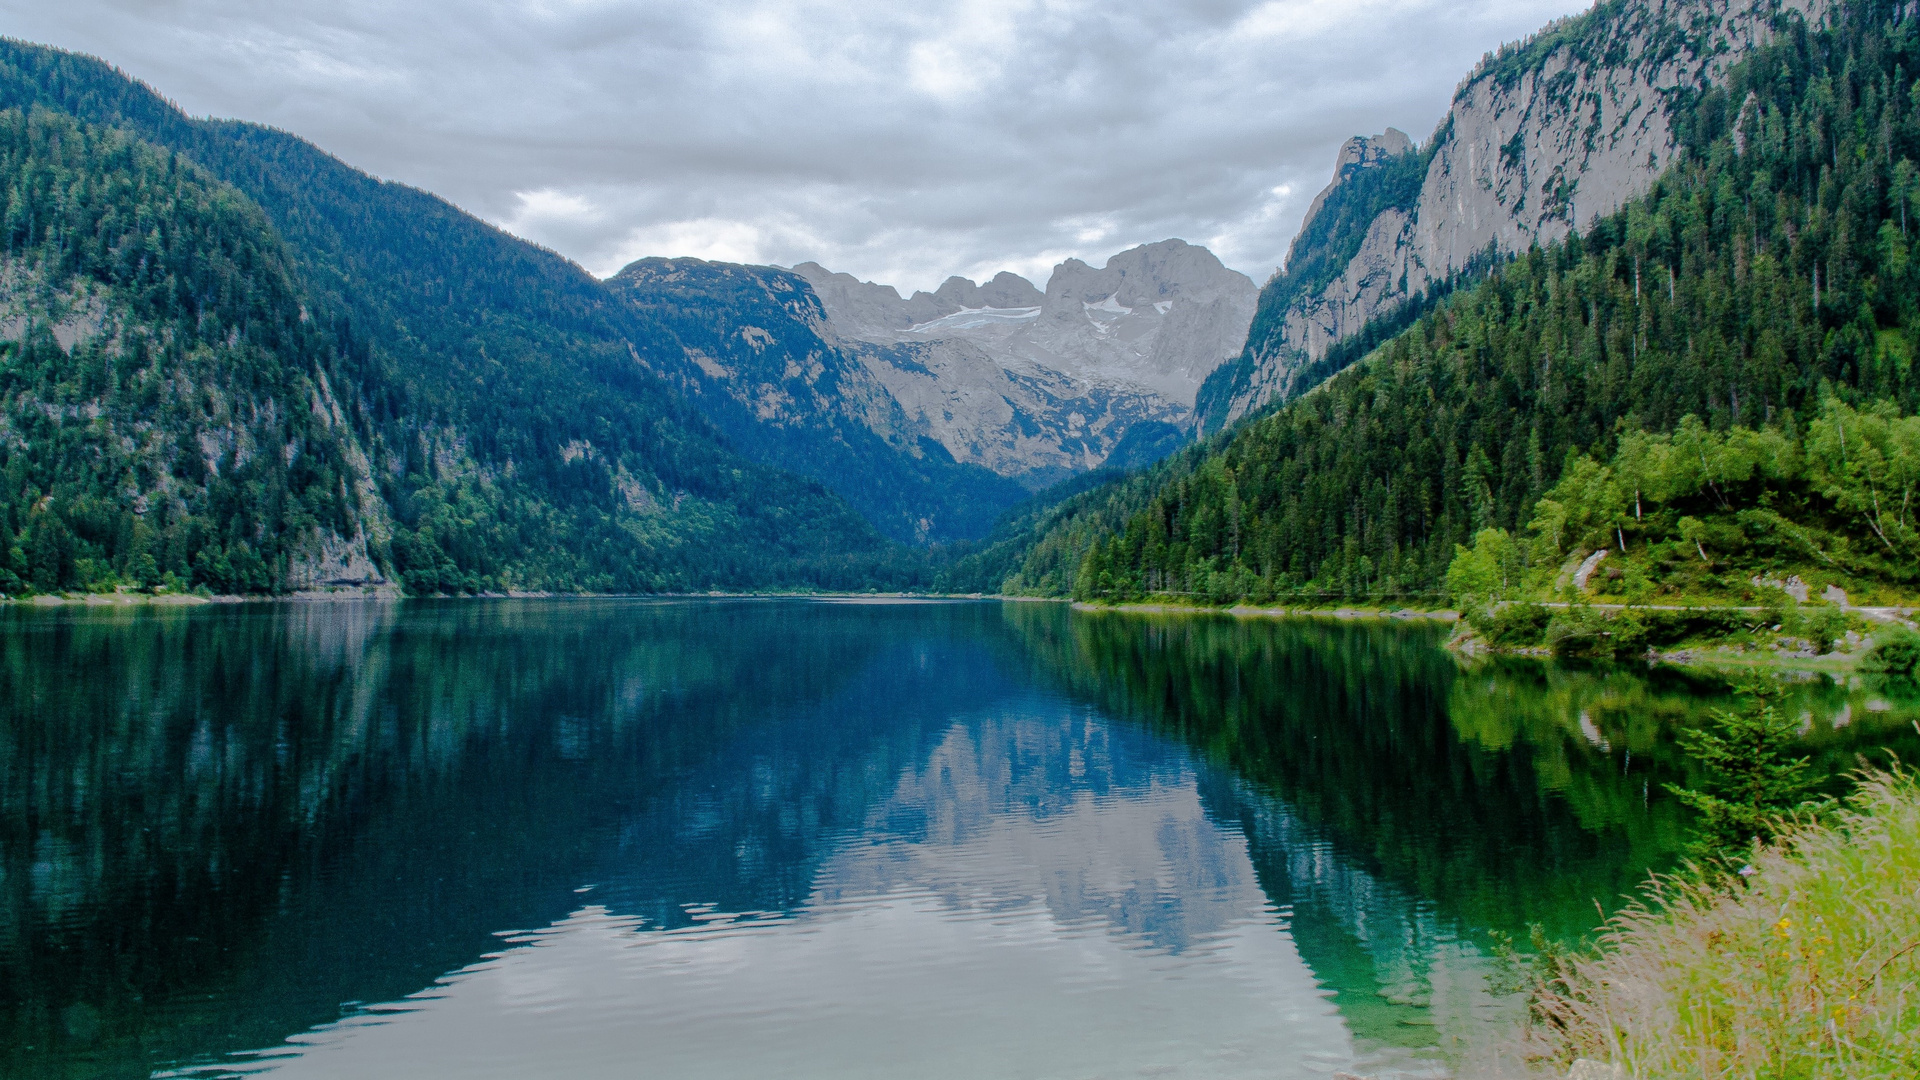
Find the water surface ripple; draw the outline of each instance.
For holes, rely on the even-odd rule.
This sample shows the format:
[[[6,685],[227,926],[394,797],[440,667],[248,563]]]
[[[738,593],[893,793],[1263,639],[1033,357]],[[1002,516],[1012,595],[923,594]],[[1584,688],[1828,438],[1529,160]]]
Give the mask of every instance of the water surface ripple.
[[[1433,1076],[1458,1066],[1516,1007],[1489,979],[1495,933],[1576,933],[1677,850],[1684,822],[1661,784],[1689,775],[1670,738],[1673,722],[1715,701],[1716,688],[1641,669],[1455,663],[1431,630],[1361,624],[1089,615],[1037,604],[547,600],[253,605],[192,610],[13,612],[0,616],[0,1075],[380,1077],[1325,1077],[1335,1070]],[[1808,682],[1794,699],[1820,752],[1842,758],[1909,725],[1912,707],[1866,688]]]

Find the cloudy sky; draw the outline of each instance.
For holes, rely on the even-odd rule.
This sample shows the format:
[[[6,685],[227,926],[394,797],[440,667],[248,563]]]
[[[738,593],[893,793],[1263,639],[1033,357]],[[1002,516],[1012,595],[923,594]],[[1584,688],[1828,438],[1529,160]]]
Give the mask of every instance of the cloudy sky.
[[[1175,236],[1206,246],[1258,281],[1273,271],[1346,136],[1396,126],[1423,140],[1442,116],[1455,85],[1485,51],[1589,5],[1578,0],[415,0],[0,0],[0,33],[100,55],[192,111],[288,128],[371,173],[422,187],[606,276],[639,255],[685,255],[786,265],[810,259],[906,290],[1011,269],[1043,283],[1052,264],[1073,255],[1098,265],[1122,248]]]

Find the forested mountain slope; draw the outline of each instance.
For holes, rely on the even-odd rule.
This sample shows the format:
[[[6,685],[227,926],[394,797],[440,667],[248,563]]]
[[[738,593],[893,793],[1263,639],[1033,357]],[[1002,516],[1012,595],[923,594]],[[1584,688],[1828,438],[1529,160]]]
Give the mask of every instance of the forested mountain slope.
[[[1784,29],[1820,24],[1833,0],[1600,0],[1589,12],[1556,22],[1527,40],[1490,54],[1459,86],[1447,115],[1419,153],[1376,138],[1363,164],[1344,151],[1334,181],[1290,252],[1288,268],[1263,290],[1260,319],[1240,360],[1210,384],[1205,413],[1217,427],[1307,388],[1365,351],[1340,347],[1358,334],[1377,340],[1406,326],[1409,302],[1419,307],[1479,268],[1488,253],[1505,257],[1566,238],[1646,192],[1683,147],[1683,114],[1702,89],[1722,82],[1726,68]]]
[[[1705,432],[1775,431],[1776,459],[1753,467],[1776,481],[1704,494],[1774,515],[1721,535],[1721,589],[1748,587],[1728,569],[1737,553],[1742,574],[1816,561],[1867,586],[1904,594],[1920,584],[1920,561],[1877,534],[1912,529],[1920,471],[1894,417],[1920,410],[1912,337],[1920,327],[1920,272],[1910,248],[1920,227],[1920,32],[1897,3],[1846,4],[1827,30],[1796,26],[1674,109],[1680,155],[1649,193],[1584,232],[1501,265],[1359,363],[1306,395],[1148,474],[1062,502],[1025,533],[1008,537],[960,570],[1014,565],[1012,588],[1118,598],[1160,591],[1219,599],[1436,596],[1457,547],[1489,527],[1515,533],[1534,519],[1572,458],[1611,459],[1626,433],[1676,431],[1690,418]],[[1831,483],[1789,460],[1819,420],[1844,425],[1842,406],[1883,418],[1883,445],[1856,447]],[[1615,486],[1602,517],[1624,549],[1666,542],[1628,502]],[[1531,557],[1558,563],[1599,529],[1565,529]]]
[[[192,161],[254,202],[287,247],[290,279],[318,339],[312,346],[390,519],[390,532],[373,531],[367,553],[415,590],[523,588],[617,590],[890,582],[892,551],[868,524],[820,485],[743,459],[692,405],[638,361],[633,343],[647,329],[597,281],[566,260],[495,230],[429,194],[369,177],[290,135],[246,123],[189,119],[151,91],[91,58],[0,40],[0,108],[46,108],[121,130]],[[125,549],[97,552],[124,574]],[[280,576],[271,588],[298,585],[297,576]],[[47,509],[67,520],[58,501]]]
[[[373,494],[366,462],[328,382],[326,337],[306,315],[285,248],[253,203],[184,160],[115,132],[83,126],[59,113],[0,111],[0,192],[5,192],[0,284],[0,591],[50,590],[122,580],[145,586],[198,584],[233,592],[378,576],[366,556],[368,535],[387,536],[384,509]]]
[[[961,464],[928,432],[926,423],[913,421],[864,363],[833,340],[821,302],[805,279],[791,270],[651,257],[632,263],[605,283],[645,324],[639,338],[651,367],[663,374],[727,435],[734,447],[757,460],[777,463],[831,487],[892,539],[907,543],[946,542],[985,536],[1001,513],[1029,495],[1020,485],[977,464]]]

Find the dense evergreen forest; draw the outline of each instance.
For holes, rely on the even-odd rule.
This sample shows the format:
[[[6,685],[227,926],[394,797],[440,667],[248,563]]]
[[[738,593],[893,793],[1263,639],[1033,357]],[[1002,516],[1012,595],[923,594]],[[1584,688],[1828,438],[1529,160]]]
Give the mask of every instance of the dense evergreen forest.
[[[122,581],[143,586],[202,584],[222,592],[265,591],[294,574],[290,563],[315,553],[323,534],[353,536],[361,519],[350,449],[333,426],[321,365],[326,343],[303,309],[286,251],[255,205],[178,156],[44,110],[0,112],[0,190],[4,190],[4,279],[11,339],[0,344],[0,590],[83,588]]]
[[[925,556],[895,548],[822,484],[747,460],[636,351],[664,336],[577,266],[477,221],[429,194],[361,174],[292,135],[244,123],[189,119],[150,90],[92,58],[0,40],[0,108],[61,112],[99,146],[122,146],[51,187],[27,172],[29,152],[16,153],[6,180],[30,226],[12,241],[17,262],[105,289],[98,302],[146,321],[138,335],[28,336],[7,358],[15,422],[39,425],[8,440],[0,469],[7,477],[15,577],[44,590],[149,583],[146,561],[187,588],[276,592],[302,584],[295,549],[333,535],[324,575],[369,560],[414,592],[526,589],[647,591],[718,587],[901,587],[924,583]],[[240,454],[250,473],[221,475],[196,497],[180,486],[201,483],[177,436],[108,444],[89,424],[174,431],[231,404],[273,428],[271,442],[305,447],[282,467]],[[232,383],[251,403],[173,403],[175,386],[151,401],[115,380],[150,367],[149,380]],[[158,263],[129,255],[158,228],[178,281],[218,280],[218,287],[172,286],[167,307],[140,308],[142,281],[112,275],[157,273]],[[38,183],[57,203],[68,188],[86,193],[64,212],[79,215],[56,237],[27,201]],[[48,261],[74,230],[92,230],[91,246],[136,263]],[[332,440],[314,438],[304,381],[331,390]],[[128,524],[119,511],[151,481],[179,499]],[[119,175],[134,167],[192,179],[159,181]],[[356,460],[365,491],[355,494],[346,464]],[[211,447],[201,457],[210,476],[221,466]],[[154,185],[187,184],[177,199]],[[43,150],[49,169],[65,159]]]
[[[1792,531],[1816,525],[1828,539],[1820,550],[1859,580],[1904,596],[1920,585],[1920,561],[1877,537],[1896,518],[1910,531],[1916,490],[1906,417],[1920,408],[1912,345],[1920,326],[1920,167],[1920,34],[1893,3],[1853,3],[1821,29],[1793,21],[1716,86],[1672,105],[1683,153],[1650,193],[1562,244],[1526,252],[1454,294],[1399,336],[1321,386],[1147,473],[1042,508],[955,571],[957,583],[999,578],[1009,591],[1115,599],[1171,592],[1213,601],[1437,598],[1456,551],[1486,529],[1518,534],[1583,454],[1605,463],[1635,433],[1766,431],[1786,458],[1760,465],[1742,507],[1727,501],[1714,542],[1762,568],[1820,559]],[[1836,423],[1842,406],[1889,426],[1876,479],[1827,482],[1792,459],[1816,417]],[[1595,520],[1618,524],[1617,543],[1630,547],[1618,497]],[[1549,559],[1599,536],[1561,534]],[[1766,510],[1784,526],[1737,518],[1737,510]],[[1666,522],[1699,518],[1678,505]],[[1709,483],[1688,497],[1721,498]]]

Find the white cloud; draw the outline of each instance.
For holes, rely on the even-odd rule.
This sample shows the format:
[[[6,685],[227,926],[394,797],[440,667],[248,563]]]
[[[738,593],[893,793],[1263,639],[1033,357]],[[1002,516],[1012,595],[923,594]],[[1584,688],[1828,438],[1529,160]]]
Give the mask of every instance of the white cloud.
[[[718,218],[656,223],[633,228],[618,245],[618,263],[622,265],[635,259],[650,256],[691,257],[715,261],[742,263],[763,263],[767,261],[761,229],[754,224]]]
[[[505,0],[390,4],[368,0],[0,0],[0,32],[105,56],[197,113],[239,117],[289,129],[377,175],[418,185],[607,275],[639,253],[792,263],[808,259],[907,289],[932,287],[953,272],[979,278],[1005,267],[1038,279],[1068,254],[1097,264],[1122,247],[1177,236],[1214,247],[1224,260],[1260,280],[1277,264],[1344,138],[1393,125],[1422,137],[1441,118],[1456,83],[1484,52],[1585,5],[1578,0],[922,0]]]

